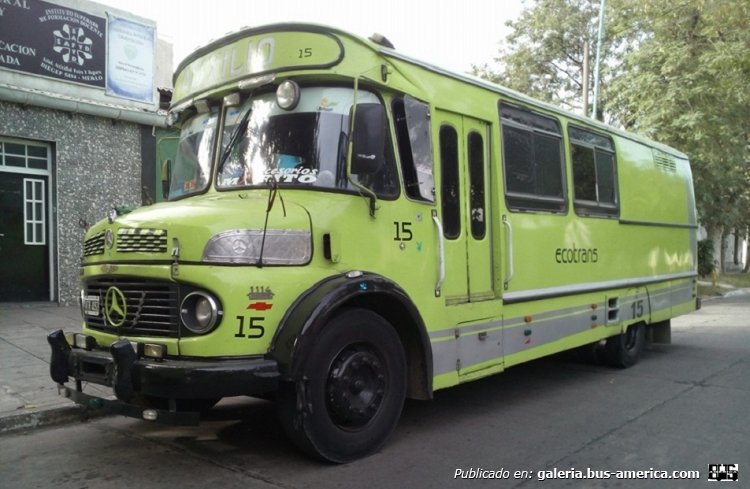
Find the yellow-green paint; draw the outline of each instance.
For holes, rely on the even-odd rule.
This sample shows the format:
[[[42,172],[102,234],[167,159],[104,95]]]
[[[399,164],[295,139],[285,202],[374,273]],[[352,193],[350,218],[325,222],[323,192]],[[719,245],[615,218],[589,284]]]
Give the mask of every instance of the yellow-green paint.
[[[274,72],[296,68],[329,66],[337,63],[344,54],[343,47],[335,36],[322,32],[307,32],[303,30],[285,31],[281,28],[267,33],[242,36],[180,66],[176,75],[173,98],[176,103],[206,89],[225,85],[228,81],[239,80],[265,73]]]
[[[379,95],[387,108],[391,132],[395,131],[390,102],[406,94],[430,106],[436,196],[435,203],[407,199],[402,178],[399,198],[378,201],[375,216],[370,216],[365,196],[303,189],[281,189],[284,207],[277,202],[267,215],[269,189],[218,191],[212,184],[205,193],[137,209],[110,222],[103,220],[89,230],[86,238],[109,229],[133,228],[166,229],[169,248],[163,253],[118,253],[115,248],[83,259],[82,280],[113,275],[182,282],[204,288],[219,297],[225,313],[219,327],[208,335],[180,339],[146,339],[168,345],[170,356],[219,357],[262,355],[269,351],[276,327],[295,299],[323,278],[358,270],[382,275],[404,289],[416,307],[429,334],[479,324],[503,324],[486,329],[503,337],[497,357],[481,361],[462,371],[434,372],[433,390],[501,371],[509,366],[613,336],[637,321],[655,322],[695,310],[696,226],[691,176],[687,158],[679,152],[558,109],[486,82],[448,73],[338,30],[308,25],[280,25],[237,33],[203,48],[184,61],[176,73],[174,99],[178,110],[192,100],[207,99],[219,105],[223,97],[268,74],[274,86],[289,77],[303,84],[359,86]],[[510,211],[504,199],[502,144],[498,105],[502,100],[554,117],[563,128],[567,189],[573,188],[567,128],[570,123],[610,136],[615,144],[620,217],[580,217],[574,210],[572,191],[568,189],[566,213]],[[302,230],[312,232],[312,260],[304,266],[245,266],[202,263],[204,247],[212,236],[234,229]],[[461,231],[457,239],[445,240],[446,279],[439,297],[434,290],[439,278],[439,239],[432,213],[441,218],[440,128],[448,125],[458,133],[459,187],[462,194]],[[485,150],[486,236],[475,240],[467,228],[471,212],[465,198],[472,189],[467,176],[467,135],[481,134]],[[542,315],[549,324],[576,321],[573,310],[586,312],[576,333],[551,341],[507,350],[510,331],[528,321],[531,339]],[[694,291],[659,309],[649,307],[649,295],[683,283]],[[255,287],[270,288],[274,293],[272,309],[259,313],[248,310],[248,293]],[[261,338],[237,337],[240,318],[260,317],[265,333]],[[638,316],[606,319],[607,309],[622,297],[630,298],[623,308],[643,309]],[[560,255],[582,249],[596,252],[596,262],[561,263]],[[400,223],[407,223],[413,239],[407,241],[393,239]],[[119,336],[85,330],[106,347]],[[675,164],[673,170],[655,165],[655,151]],[[322,254],[325,234],[330,235],[331,260]],[[178,267],[171,264],[174,239],[179,241]],[[433,345],[454,340],[442,338],[433,340]]]

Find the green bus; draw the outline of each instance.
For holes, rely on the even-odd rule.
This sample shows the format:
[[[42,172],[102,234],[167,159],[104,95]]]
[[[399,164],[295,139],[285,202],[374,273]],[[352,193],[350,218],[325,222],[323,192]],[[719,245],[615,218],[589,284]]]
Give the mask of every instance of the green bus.
[[[452,73],[401,54],[382,36],[364,39],[333,28],[303,24],[281,24],[243,30],[211,43],[189,56],[176,70],[169,122],[180,131],[174,160],[169,163],[168,201],[109,216],[87,231],[81,265],[83,331],[51,333],[51,377],[74,402],[161,423],[192,425],[220,399],[239,395],[275,398],[282,426],[296,445],[318,458],[345,463],[380,449],[397,424],[405,398],[430,399],[435,391],[489,375],[546,355],[579,348],[621,368],[635,364],[647,341],[670,342],[670,319],[700,307],[696,289],[697,223],[689,159],[678,151],[472,77]],[[117,398],[101,399],[82,391],[85,383],[111,386]]]

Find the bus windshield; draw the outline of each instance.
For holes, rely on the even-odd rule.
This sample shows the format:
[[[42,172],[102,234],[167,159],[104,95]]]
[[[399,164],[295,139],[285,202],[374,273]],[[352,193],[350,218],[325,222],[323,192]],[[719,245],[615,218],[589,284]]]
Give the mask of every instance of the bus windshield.
[[[216,109],[208,113],[194,115],[184,122],[181,130],[175,162],[171,177],[169,197],[171,199],[204,191],[210,180],[213,143],[218,118]]]
[[[218,174],[217,189],[230,189],[266,185],[271,182],[284,186],[356,191],[346,175],[346,157],[350,118],[349,114],[354,101],[353,89],[337,87],[309,87],[302,89],[299,104],[292,110],[283,110],[276,103],[275,93],[271,92],[251,97],[238,107],[229,108],[226,112],[221,148],[223,155],[235,129],[245,114],[250,111],[247,127],[235,140]],[[355,181],[380,195],[391,196],[398,193],[398,184],[392,156],[386,156],[386,162],[379,172],[352,176]],[[359,91],[356,102],[380,104],[379,99],[371,92]]]

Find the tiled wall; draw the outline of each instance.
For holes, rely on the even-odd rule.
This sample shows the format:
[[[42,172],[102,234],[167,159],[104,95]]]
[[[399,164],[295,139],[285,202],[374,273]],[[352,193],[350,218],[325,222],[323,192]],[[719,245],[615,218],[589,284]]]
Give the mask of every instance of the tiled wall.
[[[93,224],[104,217],[113,206],[138,206],[141,200],[141,170],[139,125],[133,123],[35,107],[26,107],[11,103],[0,101],[0,136],[21,138],[47,142],[52,144],[53,164],[52,179],[56,205],[57,233],[57,267],[60,302],[66,305],[76,304],[79,290],[79,268],[84,232],[81,223]]]

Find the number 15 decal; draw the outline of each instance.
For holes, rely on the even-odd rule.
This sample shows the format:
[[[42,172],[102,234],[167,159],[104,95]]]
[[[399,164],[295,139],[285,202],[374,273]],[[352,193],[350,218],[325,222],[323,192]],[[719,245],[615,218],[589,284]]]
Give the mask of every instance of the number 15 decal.
[[[643,316],[644,314],[644,307],[643,300],[636,300],[631,304],[632,310],[633,318],[639,318]]]
[[[244,333],[246,321],[245,316],[235,316],[238,320],[238,332],[233,336],[240,338],[246,337],[251,339],[264,337],[265,329],[260,323],[265,320],[265,317],[248,317],[247,334]]]
[[[395,231],[394,241],[412,241],[413,235],[411,229],[412,222],[402,222],[394,221]]]

